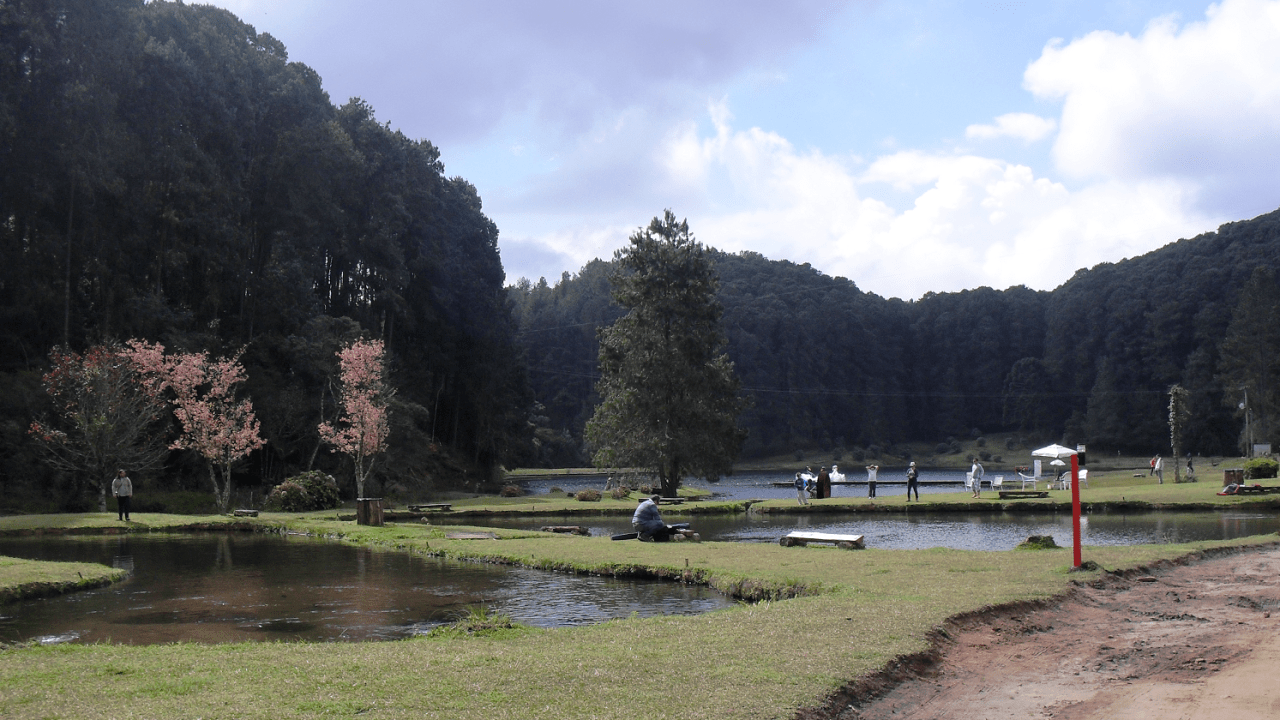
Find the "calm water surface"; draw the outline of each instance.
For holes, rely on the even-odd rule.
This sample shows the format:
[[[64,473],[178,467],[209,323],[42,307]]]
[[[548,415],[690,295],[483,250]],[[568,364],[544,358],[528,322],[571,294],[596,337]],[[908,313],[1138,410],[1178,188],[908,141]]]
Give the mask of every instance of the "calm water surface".
[[[709,589],[668,582],[611,579],[421,557],[401,552],[378,551],[305,538],[236,533],[172,537],[72,538],[44,539],[0,538],[0,555],[33,559],[96,562],[132,570],[130,579],[112,586],[53,598],[4,605],[0,610],[0,641],[149,643],[188,641],[213,643],[264,640],[351,641],[398,639],[418,634],[455,620],[471,608],[489,607],[525,624],[548,627],[588,624],[631,615],[695,614],[731,606],[733,601]]]

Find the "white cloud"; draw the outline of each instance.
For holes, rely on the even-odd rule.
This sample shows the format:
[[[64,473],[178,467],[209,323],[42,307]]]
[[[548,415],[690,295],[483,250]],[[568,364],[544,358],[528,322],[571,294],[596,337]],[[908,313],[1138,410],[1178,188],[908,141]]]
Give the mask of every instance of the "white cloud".
[[[1192,183],[1199,191],[1189,198],[1211,214],[1242,217],[1273,209],[1280,200],[1280,164],[1274,161],[1280,154],[1280,2],[1269,0],[1228,0],[1208,8],[1205,20],[1180,26],[1172,16],[1153,21],[1139,37],[1096,31],[1068,44],[1050,43],[1024,73],[1025,87],[1041,99],[1062,99],[1061,124],[1053,152],[1057,167],[1077,179],[1119,178],[1134,181],[1169,179]]]
[[[970,139],[987,140],[1010,137],[1029,143],[1037,141],[1047,136],[1055,130],[1057,125],[1055,120],[1038,116],[1030,113],[1009,113],[997,117],[994,125],[971,125],[966,128],[966,137]]]
[[[800,153],[782,136],[755,128],[737,131],[722,119],[714,123],[714,133],[700,138],[690,125],[674,136],[666,151],[667,169],[679,183],[704,183],[702,190],[712,201],[702,211],[688,215],[692,228],[704,243],[727,251],[754,250],[770,257],[811,263],[828,274],[848,276],[866,290],[889,296],[915,298],[928,291],[954,291],[986,285],[1001,288],[1023,284],[1040,290],[1055,287],[1082,267],[1137,254],[1213,227],[1217,223],[1186,209],[1195,188],[1178,180],[1104,181],[1075,190],[1035,174],[1031,168],[989,157],[907,151],[882,156],[866,167],[813,151]],[[875,195],[887,186],[909,194],[911,202],[901,210]]]

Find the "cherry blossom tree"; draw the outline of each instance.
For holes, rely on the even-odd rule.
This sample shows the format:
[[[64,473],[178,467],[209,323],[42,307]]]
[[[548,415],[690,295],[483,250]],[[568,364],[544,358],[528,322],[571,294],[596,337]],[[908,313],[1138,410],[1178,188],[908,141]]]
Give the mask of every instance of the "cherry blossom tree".
[[[341,386],[339,401],[341,409],[336,425],[323,421],[318,427],[322,439],[353,459],[357,497],[364,497],[364,487],[377,455],[384,451],[389,433],[388,404],[393,392],[384,381],[384,343],[378,340],[369,341],[357,340],[339,351]]]
[[[169,446],[173,449],[188,449],[199,453],[206,461],[217,504],[221,513],[228,510],[232,489],[232,470],[235,464],[266,442],[259,436],[259,424],[249,400],[236,398],[235,386],[247,379],[240,361],[244,349],[229,358],[211,359],[206,352],[165,355],[163,345],[131,340],[128,344],[130,358],[163,389],[173,391],[174,414],[183,429],[179,438]]]
[[[58,421],[34,420],[28,431],[54,467],[71,472],[76,482],[97,490],[99,511],[106,511],[106,491],[117,470],[144,471],[159,466],[168,450],[164,441],[167,407],[156,386],[148,380],[129,359],[124,348],[114,343],[92,347],[83,355],[58,347],[51,354],[52,369],[43,376],[43,383],[57,410]]]

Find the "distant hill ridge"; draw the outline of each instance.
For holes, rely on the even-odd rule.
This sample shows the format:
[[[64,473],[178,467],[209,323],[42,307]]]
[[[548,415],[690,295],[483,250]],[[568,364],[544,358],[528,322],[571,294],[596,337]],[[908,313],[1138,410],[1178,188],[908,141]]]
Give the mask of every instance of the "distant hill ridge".
[[[1223,391],[1220,349],[1245,285],[1257,268],[1280,268],[1280,214],[1280,210],[1171,244],[1141,256],[1082,270],[1054,291],[981,288],[952,293],[930,293],[913,302],[864,293],[849,279],[826,276],[806,264],[767,259],[757,253],[715,253],[730,356],[755,404],[741,419],[750,432],[745,452],[754,457],[807,449],[859,448],[982,434],[996,440],[1025,435],[1135,453],[1169,452],[1168,387],[1178,382],[1190,391],[1193,416],[1186,429],[1187,447],[1200,454],[1235,452],[1242,426],[1233,399],[1238,390]],[[535,395],[544,408],[537,416],[544,455],[566,462],[574,458],[582,426],[594,406],[595,326],[611,322],[618,312],[608,300],[610,263],[596,260],[555,284],[522,282],[510,290]]]

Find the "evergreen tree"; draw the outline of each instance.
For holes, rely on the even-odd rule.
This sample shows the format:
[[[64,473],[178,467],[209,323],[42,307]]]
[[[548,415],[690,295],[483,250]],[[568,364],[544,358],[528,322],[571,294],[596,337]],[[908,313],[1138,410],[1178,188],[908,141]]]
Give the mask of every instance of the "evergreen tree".
[[[1280,410],[1280,331],[1280,293],[1271,270],[1261,267],[1256,269],[1241,291],[1240,300],[1222,341],[1219,366],[1222,378],[1224,404],[1235,405],[1246,397],[1250,416],[1250,433],[1256,442],[1274,442],[1275,419]],[[1250,437],[1243,437],[1241,445],[1247,445]]]
[[[722,308],[716,299],[718,281],[703,246],[691,234],[686,221],[678,221],[670,210],[630,236],[630,246],[616,252],[612,297],[627,313],[599,334],[599,369],[602,376],[596,388],[603,400],[586,426],[586,437],[595,449],[594,460],[597,467],[636,467],[648,469],[659,477],[663,495],[674,496],[685,474],[711,478],[728,474],[746,436],[736,423],[745,402],[738,396],[739,382],[723,349],[726,343],[721,327]]]

